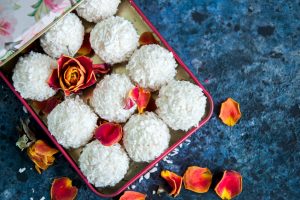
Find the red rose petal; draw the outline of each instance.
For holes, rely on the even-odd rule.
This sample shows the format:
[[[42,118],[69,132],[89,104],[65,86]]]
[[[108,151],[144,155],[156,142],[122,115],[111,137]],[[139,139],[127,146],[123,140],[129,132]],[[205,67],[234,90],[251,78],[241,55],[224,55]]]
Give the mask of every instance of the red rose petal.
[[[132,191],[125,191],[123,195],[118,199],[121,200],[144,200],[146,199],[146,195],[138,192]]]
[[[73,186],[72,187],[72,182],[69,178],[65,177],[61,177],[63,178],[54,179],[53,183],[52,184],[50,194],[51,192],[51,199],[54,200],[73,200],[76,198],[78,191],[77,187]]]
[[[186,189],[193,191],[197,193],[204,193],[208,191],[212,181],[212,174],[208,168],[203,168],[195,166],[190,166],[186,171],[183,178],[183,181]]]
[[[215,190],[218,195],[221,199],[228,199],[226,200],[232,199],[238,195],[242,192],[242,178],[241,174],[235,171],[225,171],[222,178],[215,188]]]
[[[152,32],[145,32],[140,36],[139,41],[140,45],[144,45],[155,44],[159,44],[159,41],[157,40]]]
[[[99,140],[102,144],[106,146],[110,146],[120,141],[123,135],[122,127],[120,124],[112,123],[109,122],[107,123],[102,124],[96,129],[95,134],[95,138]]]
[[[147,106],[150,100],[151,96],[151,92],[140,87],[137,86],[131,90],[130,91],[128,95],[128,96],[125,101],[125,105],[124,109],[128,110],[130,109],[136,104],[138,108],[138,110],[140,114],[143,113]]]

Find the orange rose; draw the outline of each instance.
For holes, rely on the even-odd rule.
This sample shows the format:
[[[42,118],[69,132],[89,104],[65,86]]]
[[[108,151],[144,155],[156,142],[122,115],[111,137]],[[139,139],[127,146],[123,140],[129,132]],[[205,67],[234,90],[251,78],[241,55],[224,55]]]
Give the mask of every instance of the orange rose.
[[[52,88],[57,89],[62,89],[67,97],[72,93],[77,93],[81,90],[91,86],[96,83],[96,78],[95,73],[98,72],[103,73],[107,73],[109,70],[108,66],[104,64],[97,65],[93,65],[93,63],[91,59],[85,56],[81,56],[74,58],[68,56],[62,55],[57,62],[58,66],[57,69],[54,69],[49,79],[48,83]]]

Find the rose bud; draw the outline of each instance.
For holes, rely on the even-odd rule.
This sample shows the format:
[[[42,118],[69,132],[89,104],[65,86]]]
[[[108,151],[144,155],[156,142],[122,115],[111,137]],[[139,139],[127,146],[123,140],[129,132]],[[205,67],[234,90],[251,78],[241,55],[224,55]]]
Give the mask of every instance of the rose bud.
[[[215,188],[215,190],[218,195],[221,199],[225,199],[228,200],[232,199],[238,195],[242,192],[242,178],[241,174],[235,171],[225,171],[222,178]]]
[[[183,178],[183,181],[186,189],[190,190],[197,193],[204,193],[208,191],[212,181],[212,175],[211,171],[207,168],[203,168],[195,166],[190,166],[186,171]]]

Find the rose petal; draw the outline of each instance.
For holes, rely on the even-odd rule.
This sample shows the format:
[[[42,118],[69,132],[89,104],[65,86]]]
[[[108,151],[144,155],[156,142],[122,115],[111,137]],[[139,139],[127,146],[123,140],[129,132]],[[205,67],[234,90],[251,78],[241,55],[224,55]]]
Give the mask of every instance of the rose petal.
[[[40,169],[45,170],[51,165],[52,165],[55,159],[53,155],[59,152],[55,149],[49,146],[42,140],[37,140],[36,142],[27,149],[27,154],[31,160],[35,163],[35,167],[39,173],[41,173]]]
[[[208,191],[212,181],[212,175],[211,171],[207,168],[203,168],[195,166],[190,166],[186,171],[183,178],[183,181],[186,189],[193,191],[197,193],[204,193]]]
[[[174,196],[172,197],[176,197],[180,192],[182,184],[182,177],[172,172],[167,170],[163,170],[161,173],[161,175],[168,183],[172,189],[170,193],[169,194]]]
[[[120,124],[112,123],[109,122],[107,123],[102,124],[96,129],[95,134],[95,138],[99,140],[102,144],[106,146],[110,146],[120,141],[123,135],[122,127]]]
[[[43,114],[46,115],[50,113],[57,105],[63,101],[63,96],[59,94],[52,97],[47,100],[41,102],[37,101],[32,101],[33,107],[37,108],[39,110],[39,114]]]
[[[221,199],[225,199],[227,200],[232,199],[238,195],[242,192],[242,178],[241,174],[235,171],[225,171],[222,178],[215,188],[215,190],[218,195]]]
[[[139,40],[139,44],[142,45],[157,44],[159,44],[159,41],[157,40],[152,32],[145,32],[140,36]]]
[[[54,179],[54,181],[52,183],[50,194],[52,200],[72,200],[76,198],[78,190],[77,187],[73,186],[72,185],[72,180],[66,177],[61,177],[63,178]]]
[[[83,56],[91,54],[92,50],[90,42],[90,33],[86,33],[84,36],[84,39],[82,45],[78,51],[77,54],[81,55],[85,55]]]
[[[138,110],[140,114],[143,113],[149,102],[151,95],[150,91],[146,90],[142,88],[139,88],[139,94],[138,98],[136,102],[137,104]]]
[[[49,78],[48,81],[48,85],[54,89],[55,89],[55,90],[60,88],[60,85],[58,75],[58,69],[53,69],[52,73]]]
[[[121,200],[144,200],[146,199],[146,195],[138,192],[132,191],[125,191],[123,195],[118,199]]]
[[[221,108],[220,114],[219,116],[223,122],[224,123],[229,126],[234,126],[241,117],[241,115],[239,103],[238,103],[234,100],[232,98],[228,98],[225,102],[222,103]]]
[[[126,99],[125,100],[125,105],[124,109],[128,110],[132,108],[136,103],[137,100],[139,96],[139,89],[138,87],[134,87],[134,88],[130,90]]]
[[[38,140],[34,143],[33,147],[36,153],[42,155],[47,156],[51,156],[59,152],[57,151],[59,150],[52,148],[42,140]]]
[[[105,64],[93,64],[93,69],[96,75],[97,74],[106,74],[110,72],[111,70],[111,66],[109,64],[103,63]]]
[[[125,105],[124,109],[128,110],[130,109],[136,104],[138,108],[138,110],[140,114],[143,113],[147,106],[150,100],[151,96],[151,92],[140,87],[136,86],[135,88],[131,89],[126,99],[125,100]]]

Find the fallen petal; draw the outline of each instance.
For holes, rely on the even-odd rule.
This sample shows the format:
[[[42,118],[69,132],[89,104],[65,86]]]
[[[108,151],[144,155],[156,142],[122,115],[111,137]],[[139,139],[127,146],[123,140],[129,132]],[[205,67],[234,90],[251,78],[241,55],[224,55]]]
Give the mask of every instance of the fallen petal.
[[[232,199],[238,195],[242,192],[242,178],[241,174],[235,171],[225,171],[222,178],[215,188],[215,191],[221,199],[225,199],[228,200]]]
[[[51,197],[52,200],[72,200],[76,198],[78,190],[77,187],[73,186],[72,187],[72,182],[69,178],[65,177],[61,177],[63,178],[54,179],[53,183],[52,184],[50,193]]]
[[[123,195],[118,199],[121,200],[144,200],[146,199],[146,195],[138,192],[132,191],[125,191]]]
[[[120,141],[123,135],[122,127],[120,124],[112,123],[109,122],[107,123],[102,124],[96,129],[95,134],[95,138],[99,140],[102,144],[106,146],[110,146]]]
[[[125,100],[125,105],[124,109],[128,110],[132,108],[135,104],[136,106],[136,102],[139,96],[139,89],[138,87],[134,87],[134,88],[130,90],[126,99]]]
[[[86,56],[87,55],[91,54],[92,50],[90,42],[90,33],[87,33],[84,35],[84,39],[82,45],[78,51],[77,54]]]
[[[37,140],[33,146],[34,149],[37,154],[45,156],[51,156],[59,152],[57,151],[59,150],[52,148],[42,140]]]
[[[136,102],[137,104],[138,110],[140,114],[143,113],[149,102],[151,97],[151,95],[150,91],[143,89],[144,88],[139,88],[139,93],[138,98]]]
[[[152,32],[145,32],[140,36],[139,41],[140,45],[144,45],[155,44],[159,44],[159,41],[157,40]]]
[[[220,114],[219,116],[223,122],[224,123],[229,126],[234,126],[238,121],[241,117],[240,107],[238,102],[237,102],[231,98],[229,98],[224,102],[222,103],[221,108]]]
[[[174,197],[176,197],[180,192],[182,185],[182,177],[172,172],[167,170],[163,170],[161,173],[162,178],[163,178],[167,181],[169,185],[172,189],[170,193],[168,193]]]
[[[102,64],[93,64],[93,69],[95,74],[106,74],[110,72],[111,70],[111,66],[108,64],[104,63]]]
[[[204,193],[208,191],[212,181],[212,175],[211,171],[207,168],[203,168],[195,166],[190,166],[186,171],[183,178],[183,181],[186,189],[190,190],[197,193]]]
[[[32,102],[33,106],[39,110],[39,114],[44,115],[46,115],[50,113],[58,104],[62,102],[64,97],[59,92],[58,94],[44,101],[38,102],[40,101],[34,101]]]

